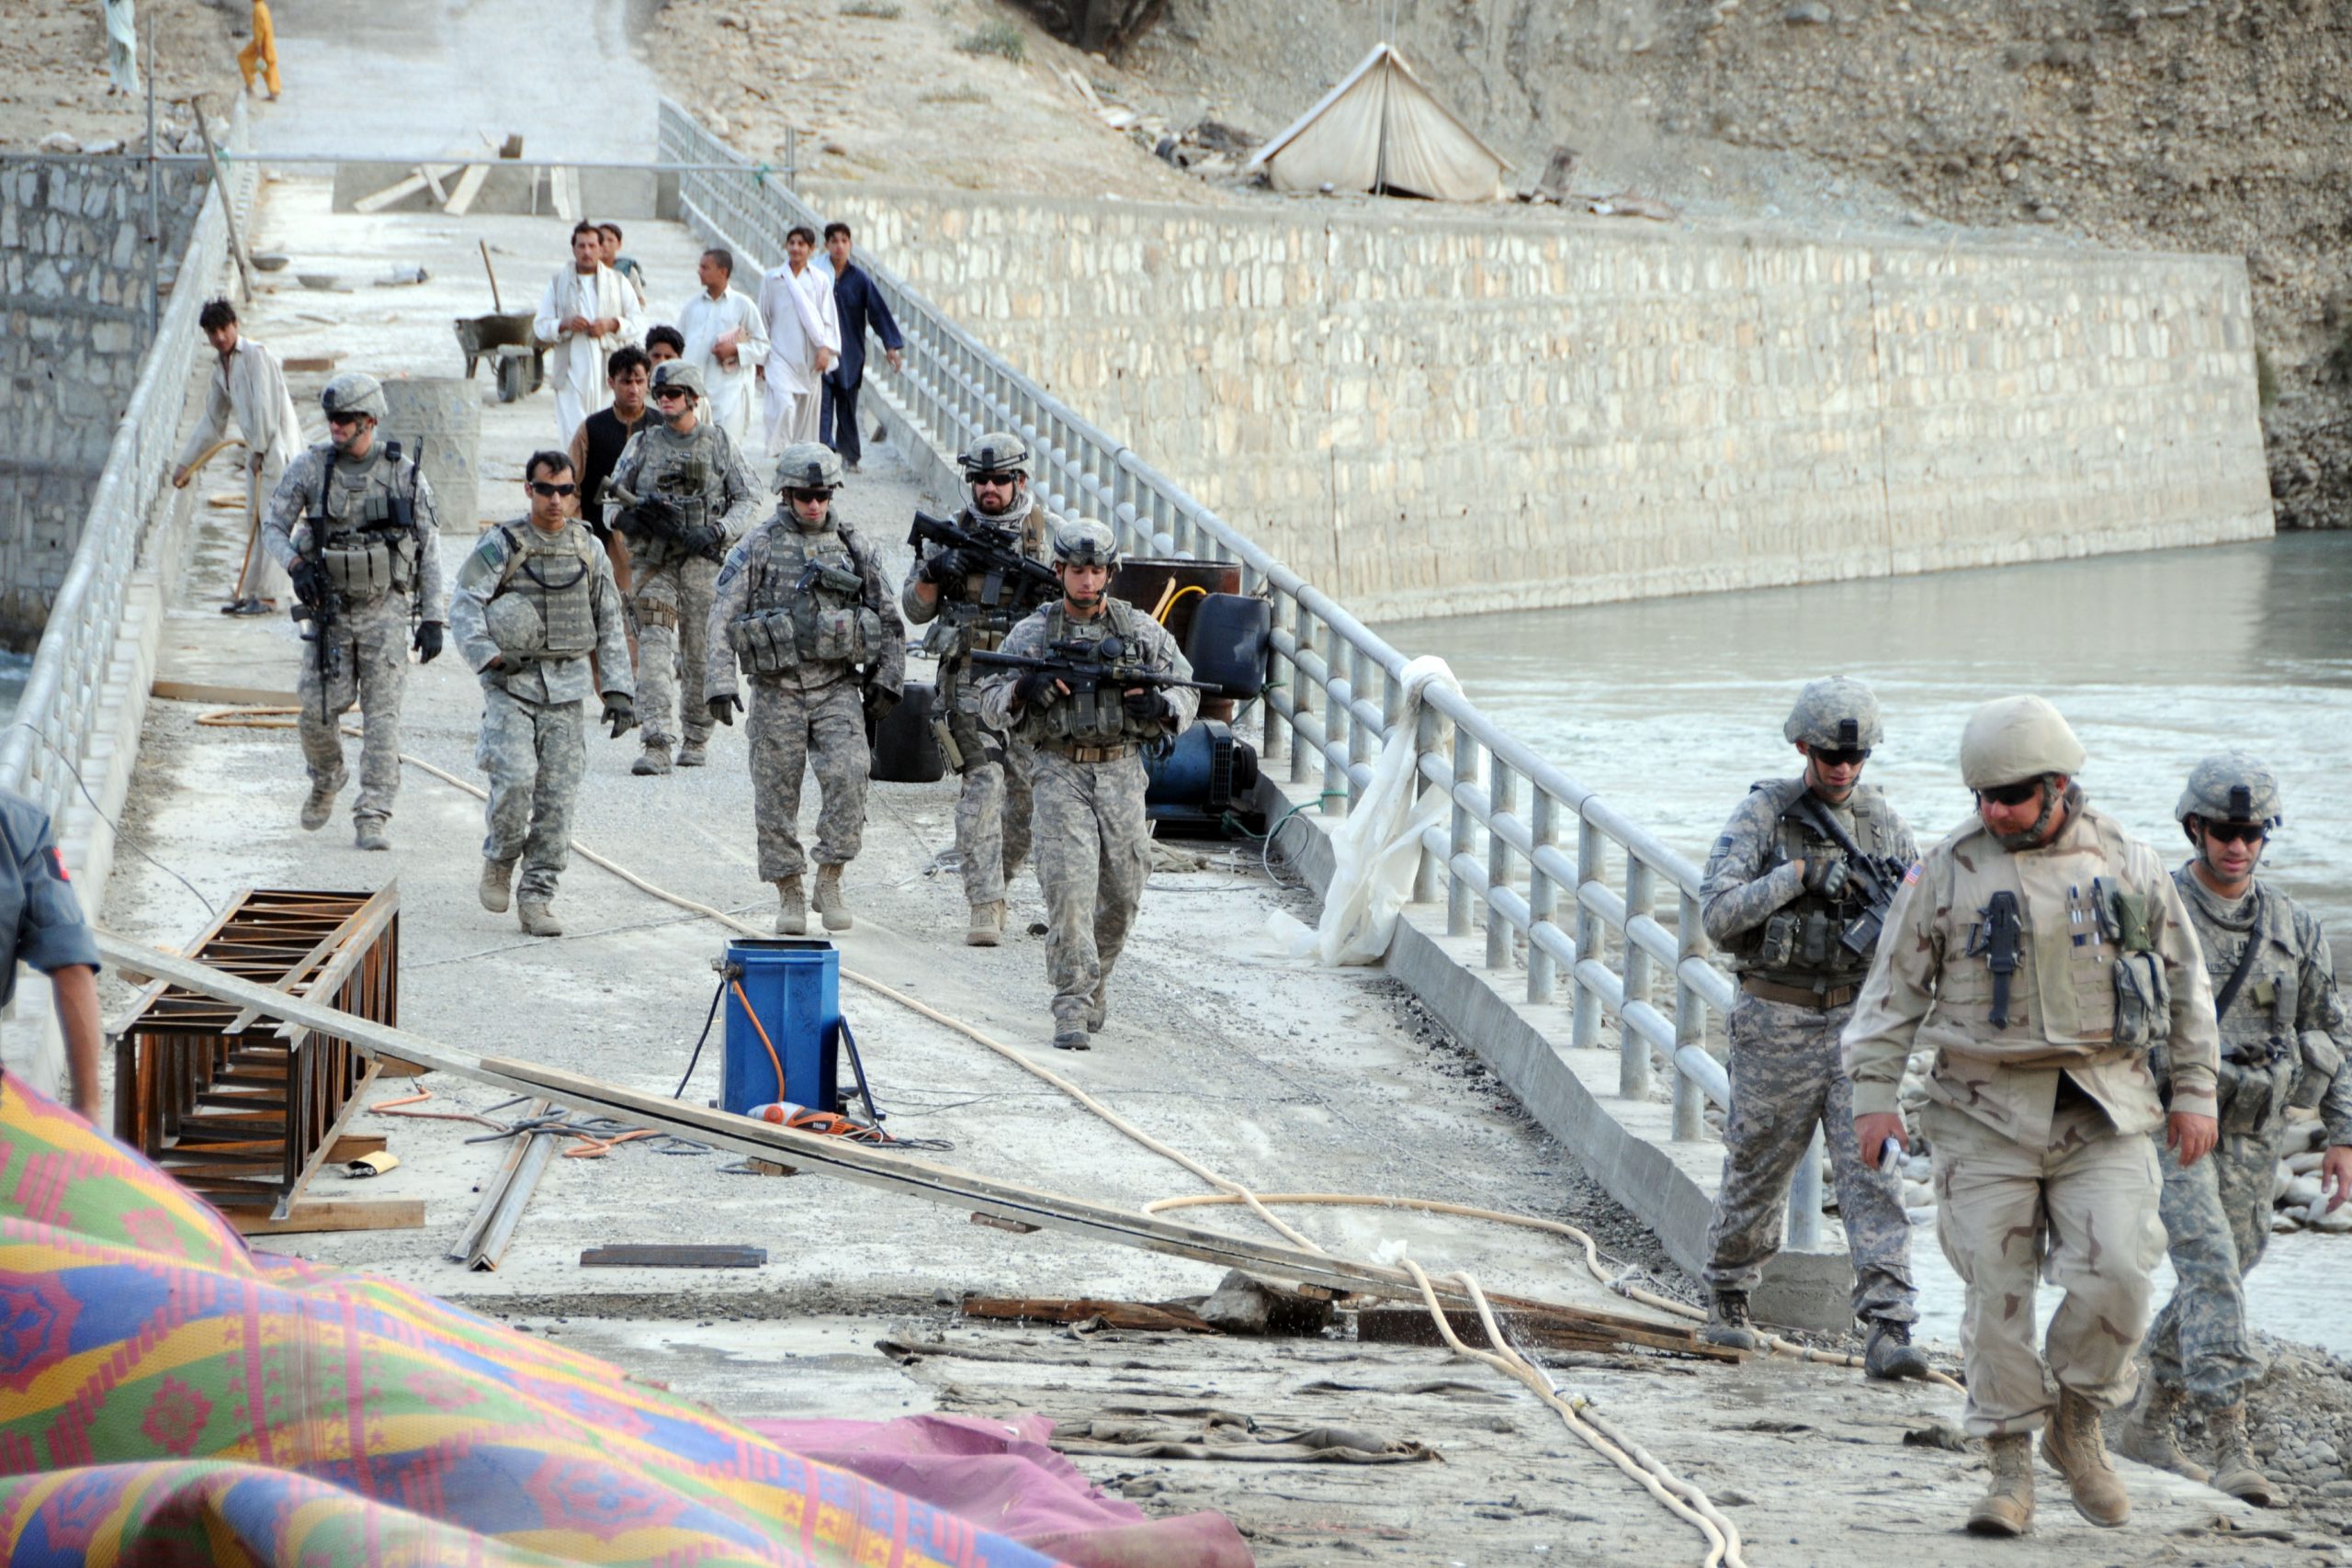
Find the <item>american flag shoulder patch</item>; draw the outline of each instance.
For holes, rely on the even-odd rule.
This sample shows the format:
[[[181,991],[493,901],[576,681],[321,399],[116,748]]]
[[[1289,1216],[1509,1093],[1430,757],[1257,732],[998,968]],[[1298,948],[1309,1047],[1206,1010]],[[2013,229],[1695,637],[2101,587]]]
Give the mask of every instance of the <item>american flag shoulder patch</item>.
[[[1913,885],[1919,879],[1923,867],[1923,863],[1914,862],[1909,867],[1903,879],[1905,886]]]
[[[52,845],[48,852],[57,878],[62,882],[70,882],[70,876],[61,851]]]

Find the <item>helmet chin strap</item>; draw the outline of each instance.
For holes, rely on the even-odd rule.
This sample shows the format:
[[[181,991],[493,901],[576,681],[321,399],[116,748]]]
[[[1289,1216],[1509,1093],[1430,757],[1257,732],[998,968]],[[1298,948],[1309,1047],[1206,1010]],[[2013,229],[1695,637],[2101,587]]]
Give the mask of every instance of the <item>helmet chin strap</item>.
[[[2049,775],[2044,775],[2041,781],[2043,802],[2041,809],[2035,821],[2029,829],[2014,833],[1994,835],[1996,841],[2006,849],[2015,852],[2037,849],[2048,840],[2054,816],[2063,803],[2061,792],[2051,787]]]

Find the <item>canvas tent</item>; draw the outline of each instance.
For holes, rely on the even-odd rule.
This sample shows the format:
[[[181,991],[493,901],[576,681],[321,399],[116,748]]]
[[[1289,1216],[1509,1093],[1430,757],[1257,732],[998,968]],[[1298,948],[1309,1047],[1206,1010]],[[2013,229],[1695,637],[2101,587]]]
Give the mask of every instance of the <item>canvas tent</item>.
[[[1265,169],[1274,188],[1283,191],[1341,190],[1397,193],[1453,201],[1490,201],[1503,196],[1501,175],[1510,165],[1484,143],[1425,86],[1389,43],[1382,42],[1333,90],[1257,153],[1249,169]]]

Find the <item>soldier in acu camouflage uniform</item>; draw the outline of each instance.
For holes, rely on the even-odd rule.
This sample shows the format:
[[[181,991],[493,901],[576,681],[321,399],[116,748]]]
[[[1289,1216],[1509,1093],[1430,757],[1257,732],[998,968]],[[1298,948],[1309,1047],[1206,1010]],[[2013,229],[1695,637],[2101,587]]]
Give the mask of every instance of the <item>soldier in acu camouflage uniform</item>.
[[[361,779],[354,811],[356,846],[373,852],[390,848],[385,830],[398,789],[401,710],[408,652],[413,649],[426,663],[440,654],[446,620],[436,519],[431,488],[415,464],[376,433],[388,410],[380,384],[369,375],[352,373],[334,377],[321,393],[330,438],[308,448],[288,468],[273,496],[263,533],[265,547],[293,581],[297,619],[309,619],[311,630],[298,682],[300,708],[297,724],[312,785],[300,815],[306,830],[322,827],[346,778],[338,718],[356,702],[362,710]],[[323,676],[317,639],[325,643]]]
[[[737,693],[738,660],[752,684],[748,721],[760,874],[780,895],[776,931],[792,936],[806,932],[805,856],[797,830],[804,770],[813,764],[821,795],[814,857],[820,867],[813,899],[827,931],[847,931],[854,924],[841,888],[842,869],[860,850],[870,762],[868,729],[895,705],[904,679],[905,637],[874,550],[833,514],[832,497],[842,482],[840,456],[817,443],[799,443],[780,454],[775,475],[784,503],[735,546],[719,574],[707,627],[707,711],[714,721],[729,725],[744,705]]]
[[[2177,890],[2154,852],[2090,805],[2075,781],[2086,752],[2065,720],[2043,699],[2021,695],[1982,705],[1962,731],[1961,773],[1976,798],[1976,818],[1930,849],[1895,901],[1842,1044],[1860,1145],[1909,1145],[1898,1092],[1911,1054],[1933,1050],[1920,1128],[1932,1146],[1939,1238],[1965,1288],[1962,1330],[1969,1434],[1986,1438],[1992,1482],[1966,1520],[1973,1533],[2013,1537],[2030,1529],[2033,1512],[2031,1435],[2042,1430],[2041,1457],[2067,1479],[2075,1511],[2095,1524],[2114,1528],[2129,1519],[2129,1495],[2107,1460],[2099,1415],[2130,1402],[2163,1235],[2156,1211],[2163,1182],[2148,1133],[2160,1127],[2187,1167],[2211,1149],[2217,1045],[2211,987]],[[2038,1351],[2034,1300],[2043,1278],[2064,1292]],[[2169,1111],[2161,1103],[2148,1052],[2166,1041],[2173,1083]]]
[[[981,681],[981,719],[1013,735],[1017,768],[1025,764],[1034,789],[1036,871],[1051,918],[1047,953],[1057,1048],[1085,1050],[1106,1019],[1109,978],[1137,911],[1151,862],[1141,744],[1181,733],[1197,710],[1198,694],[1184,687],[1105,686],[1078,694],[1051,673],[1001,669]],[[1115,636],[1139,671],[1190,681],[1192,669],[1164,627],[1106,592],[1119,557],[1115,536],[1105,524],[1086,518],[1059,527],[1052,548],[1064,596],[1026,617],[1005,639],[1001,653],[1037,660],[1068,641],[1099,644]]]
[[[2148,1336],[2153,1378],[2119,1441],[2121,1452],[2202,1482],[2210,1476],[2177,1447],[2174,1421],[2186,1396],[2200,1405],[2213,1453],[2212,1484],[2258,1506],[2274,1502],[2273,1488],[2256,1466],[2245,1429],[2245,1395],[2263,1369],[2247,1334],[2242,1279],[2261,1258],[2270,1234],[2274,1179],[2292,1105],[2318,1107],[2328,1145],[2321,1177],[2332,1210],[2352,1186],[2352,1033],[2335,984],[2331,952],[2318,921],[2290,897],[2254,876],[2268,836],[2284,819],[2275,775],[2256,759],[2234,751],[2207,758],[2195,767],[2175,811],[2197,852],[2174,876],[2213,987],[2222,1052],[2218,1094],[2220,1137],[2212,1158],[2184,1169],[2173,1150],[2158,1147],[2163,1173],[2162,1213],[2178,1285]]]
[[[1005,737],[979,721],[978,682],[967,656],[999,648],[1011,628],[1052,596],[1051,589],[1018,573],[997,572],[962,552],[926,542],[902,586],[900,603],[910,624],[929,624],[921,649],[939,659],[936,707],[944,752],[964,781],[956,811],[956,833],[962,879],[971,914],[966,942],[975,946],[998,946],[1005,920],[1005,886],[1030,852],[1032,803],[1029,777],[1009,754]],[[1016,435],[989,432],[958,457],[967,483],[967,503],[955,521],[958,528],[1042,563],[1050,562],[1052,539],[1060,520],[1035,502],[1030,490],[1029,447]]]
[[[651,395],[661,421],[632,434],[605,487],[605,522],[628,540],[633,583],[628,600],[639,625],[638,713],[642,726],[642,750],[631,771],[639,775],[667,774],[673,765],[671,747],[684,730],[674,766],[703,766],[710,724],[706,708],[692,696],[712,651],[706,642],[718,564],[754,519],[760,492],[739,448],[717,423],[701,418],[697,409],[705,389],[699,369],[674,358],[656,367]]]
[[[602,674],[603,718],[616,739],[634,722],[624,610],[605,553],[585,525],[567,512],[577,485],[568,456],[543,450],[526,464],[529,515],[491,529],[460,568],[452,599],[452,626],[460,653],[479,673],[485,695],[477,761],[492,781],[480,900],[491,912],[505,911],[518,859],[523,869],[516,900],[521,929],[537,937],[562,934],[548,906],[568,857],[572,810],[586,760],[582,704]]]
[[[1925,1376],[1928,1363],[1908,1337],[1917,1316],[1908,1258],[1909,1228],[1895,1178],[1854,1144],[1849,1086],[1838,1066],[1839,1037],[1869,964],[1870,952],[1854,952],[1840,937],[1866,910],[1855,868],[1837,843],[1796,813],[1808,798],[1825,809],[1867,855],[1908,868],[1917,861],[1913,836],[1875,786],[1860,783],[1865,762],[1883,734],[1878,704],[1863,683],[1838,677],[1806,684],[1783,730],[1805,763],[1801,776],[1756,784],[1716,841],[1704,873],[1701,919],[1740,979],[1741,993],[1726,1021],[1732,1099],[1724,1131],[1724,1166],[1710,1235],[1710,1317],[1702,1336],[1717,1344],[1758,1349],[1762,1340],[1750,1325],[1747,1298],[1779,1248],[1792,1181],[1818,1125],[1831,1152],[1840,1215],[1856,1274],[1851,1307],[1869,1330],[1865,1365],[1872,1377]]]

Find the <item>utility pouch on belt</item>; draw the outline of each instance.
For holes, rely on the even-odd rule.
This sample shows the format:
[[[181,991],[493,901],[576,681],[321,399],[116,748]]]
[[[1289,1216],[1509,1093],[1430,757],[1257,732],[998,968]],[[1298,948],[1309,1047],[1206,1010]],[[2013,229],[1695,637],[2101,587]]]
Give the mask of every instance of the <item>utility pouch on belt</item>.
[[[379,537],[355,548],[325,548],[321,553],[321,563],[330,582],[341,592],[355,597],[374,597],[391,592],[396,585],[396,553],[390,542]]]
[[[1783,912],[1772,916],[1766,923],[1758,952],[1758,962],[1767,968],[1784,968],[1792,965],[1795,959],[1799,921],[1796,916]]]
[[[846,661],[859,660],[880,646],[880,619],[872,610],[861,608],[820,609],[813,617],[812,645],[807,651],[809,659],[816,661]]]
[[[2160,957],[2151,951],[2121,953],[2112,966],[2115,1003],[2113,1043],[2121,1047],[2145,1049],[2168,1036],[2170,1017],[2169,984]]]
[[[2223,1058],[2217,1076],[2217,1118],[2221,1132],[2243,1134],[2262,1132],[2283,1114],[2293,1093],[2300,1063],[2297,1055],[2273,1060],[2247,1062]]]
[[[799,661],[798,634],[789,611],[779,610],[736,619],[729,624],[726,633],[741,666],[753,674],[776,674],[796,667]]]
[[[2320,1031],[2306,1031],[2300,1035],[2298,1055],[2301,1070],[2294,1090],[2290,1098],[2290,1104],[2302,1109],[2315,1109],[2324,1098],[2335,1075],[2342,1067],[2345,1057],[2329,1034]]]

